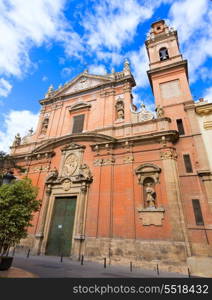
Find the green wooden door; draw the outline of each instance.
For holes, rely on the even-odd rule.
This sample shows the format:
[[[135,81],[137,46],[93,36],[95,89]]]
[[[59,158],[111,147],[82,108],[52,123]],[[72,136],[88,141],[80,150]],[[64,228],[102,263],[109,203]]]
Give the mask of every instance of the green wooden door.
[[[56,198],[55,201],[53,215],[51,223],[46,250],[46,255],[58,255],[69,256],[70,254],[71,247],[74,222],[76,203],[76,197],[68,197],[64,198]]]

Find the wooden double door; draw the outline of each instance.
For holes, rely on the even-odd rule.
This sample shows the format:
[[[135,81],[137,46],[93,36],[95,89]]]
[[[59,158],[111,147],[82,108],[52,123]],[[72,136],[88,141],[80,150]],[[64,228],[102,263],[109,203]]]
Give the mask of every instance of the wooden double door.
[[[66,256],[70,256],[71,249],[74,224],[77,197],[56,197],[55,200],[53,212],[49,233],[46,250],[46,254],[49,255],[56,256],[61,255]]]

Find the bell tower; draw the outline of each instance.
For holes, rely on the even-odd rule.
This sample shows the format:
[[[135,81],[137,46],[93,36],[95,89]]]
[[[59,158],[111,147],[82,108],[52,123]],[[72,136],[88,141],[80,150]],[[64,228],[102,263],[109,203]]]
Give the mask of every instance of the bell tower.
[[[172,28],[167,26],[163,19],[152,24],[151,30],[145,43],[149,58],[149,71],[147,72],[153,92],[155,99],[156,105],[163,108],[165,113],[172,117],[173,107],[174,106],[192,101],[192,98],[188,82],[188,77],[187,60],[184,60],[180,52],[177,31]],[[174,109],[174,113],[176,114],[176,109]],[[179,109],[179,116],[181,113]]]

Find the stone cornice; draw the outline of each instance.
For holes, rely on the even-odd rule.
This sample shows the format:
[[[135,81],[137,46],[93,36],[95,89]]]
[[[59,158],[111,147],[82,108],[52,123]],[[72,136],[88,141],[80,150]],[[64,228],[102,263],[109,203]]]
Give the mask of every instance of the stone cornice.
[[[108,136],[103,134],[99,134],[94,132],[86,132],[88,133],[70,134],[62,137],[54,138],[50,139],[45,142],[41,145],[34,149],[33,152],[44,151],[50,148],[51,149],[64,145],[82,141],[106,142],[114,142],[116,139],[110,136]]]
[[[190,102],[184,103],[184,109],[185,111],[190,110],[194,110],[195,108],[195,103],[192,101],[188,101]]]
[[[29,152],[25,153],[18,154],[14,155],[10,155],[12,156],[14,160],[26,160],[24,161],[33,160],[41,160],[45,159],[45,160],[50,158],[54,156],[55,154],[55,152],[53,151],[35,151],[34,153],[34,151],[30,153]]]
[[[177,31],[175,30],[173,31],[169,31],[168,33],[164,33],[164,32],[160,34],[155,35],[154,38],[149,39],[145,41],[145,43],[146,47],[150,47],[152,43],[153,44],[155,45],[155,43],[160,41],[167,40],[169,38],[173,38],[173,37],[177,39],[177,44],[178,42],[178,38]]]
[[[147,73],[151,86],[152,90],[153,89],[152,82],[152,75],[161,73],[166,72],[170,70],[175,69],[179,67],[183,67],[185,68],[187,79],[188,77],[188,69],[187,60],[182,60],[182,61],[174,63],[172,63],[168,65],[161,67],[160,67],[153,69],[147,71]]]
[[[204,127],[204,129],[209,130],[211,130],[212,128],[212,121],[205,121],[203,125]]]
[[[55,96],[53,93],[50,97],[42,99],[38,102],[42,105],[45,105],[53,103],[57,101],[65,100],[66,99],[71,97],[75,97],[79,96],[83,94],[87,94],[88,92],[92,92],[106,88],[116,87],[117,86],[121,84],[123,84],[130,81],[131,87],[134,87],[136,84],[133,76],[132,74],[130,75],[125,76],[118,78],[110,78],[111,81],[104,82],[98,85],[80,90],[67,94],[61,95],[60,93],[58,96],[56,92]]]
[[[91,108],[91,104],[86,103],[82,102],[78,103],[76,103],[68,108],[69,110],[69,112],[75,112],[77,111],[86,109],[86,110]]]
[[[112,130],[121,129],[131,126],[131,127],[141,125],[145,125],[149,124],[153,122],[157,123],[162,121],[166,121],[170,123],[171,123],[171,118],[167,117],[163,117],[161,118],[153,119],[145,121],[138,122],[134,123],[125,123],[119,126],[111,126],[99,128],[95,130],[94,131],[94,132],[98,132],[108,130]]]
[[[169,131],[164,131],[147,134],[145,134],[137,136],[133,136],[117,139],[115,141],[107,142],[97,143],[90,145],[93,151],[98,152],[102,150],[106,150],[109,151],[112,149],[119,147],[123,148],[124,147],[136,146],[137,145],[144,144],[150,141],[154,141],[156,143],[161,143],[162,137],[165,138],[166,142],[169,142],[176,143],[179,138],[179,133],[175,130],[167,130]]]
[[[201,115],[205,115],[212,114],[212,103],[206,103],[208,104],[196,105],[195,110],[197,114]]]

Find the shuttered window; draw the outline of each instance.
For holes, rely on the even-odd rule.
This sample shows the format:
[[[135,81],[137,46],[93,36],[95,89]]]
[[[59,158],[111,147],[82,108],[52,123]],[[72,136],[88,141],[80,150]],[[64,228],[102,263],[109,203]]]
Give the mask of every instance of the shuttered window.
[[[196,222],[196,225],[204,225],[204,222],[201,209],[200,203],[198,199],[193,199],[192,201],[194,213]]]
[[[193,171],[191,162],[190,155],[189,154],[185,154],[184,156],[183,154],[184,162],[187,174],[188,173],[192,173]]]
[[[176,120],[179,133],[179,135],[184,135],[185,134],[184,129],[184,128],[183,124],[182,119],[178,119]]]
[[[83,131],[84,119],[84,115],[76,115],[78,116],[74,116],[73,121],[73,126],[72,133],[81,133]]]

